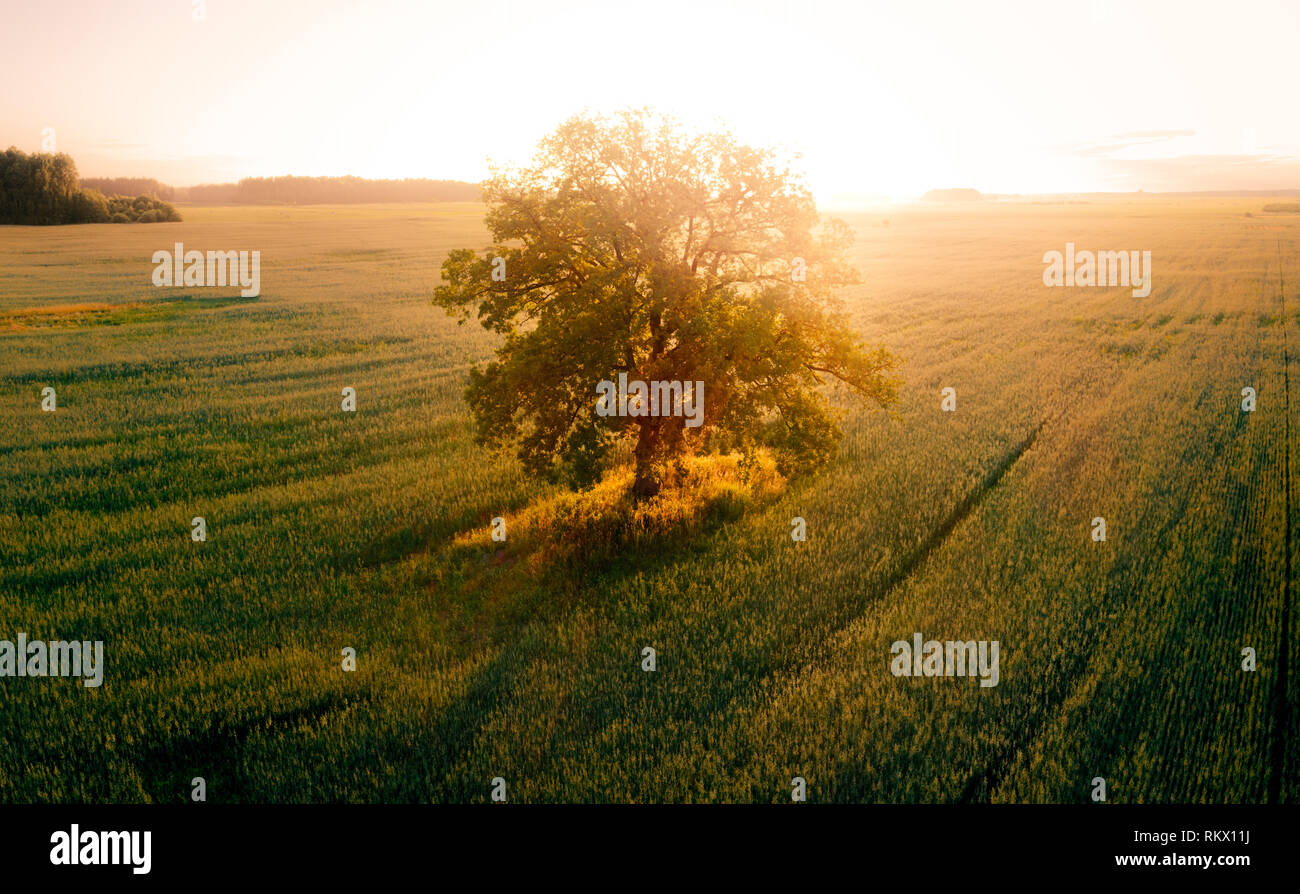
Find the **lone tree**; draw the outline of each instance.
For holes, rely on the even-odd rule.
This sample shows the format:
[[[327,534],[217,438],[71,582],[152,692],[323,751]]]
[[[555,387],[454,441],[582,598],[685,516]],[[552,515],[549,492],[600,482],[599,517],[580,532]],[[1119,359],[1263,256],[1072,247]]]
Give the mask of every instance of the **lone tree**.
[[[518,444],[518,455],[528,471],[578,487],[596,480],[621,444],[635,456],[634,493],[641,498],[658,494],[666,466],[690,451],[772,448],[784,475],[814,467],[833,457],[840,434],[823,385],[837,380],[858,396],[884,406],[896,401],[895,360],[885,349],[865,347],[848,326],[833,292],[859,280],[841,257],[853,234],[841,220],[821,221],[809,189],[768,151],[746,147],[726,133],[693,134],[647,110],[629,110],[613,118],[574,116],[541,143],[534,161],[521,169],[497,170],[483,185],[487,225],[496,243],[482,252],[454,249],[444,262],[433,302],[465,322],[473,311],[484,327],[505,337],[494,361],[471,371],[467,395],[481,444]],[[658,413],[635,399],[609,415],[598,394],[600,383],[618,380],[633,382],[703,382],[701,418]]]

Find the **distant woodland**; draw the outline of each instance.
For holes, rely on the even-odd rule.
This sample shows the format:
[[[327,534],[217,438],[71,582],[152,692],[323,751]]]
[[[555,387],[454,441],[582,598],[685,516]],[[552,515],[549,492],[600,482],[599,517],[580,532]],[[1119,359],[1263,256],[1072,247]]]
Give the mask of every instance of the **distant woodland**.
[[[46,224],[177,221],[182,218],[171,202],[186,201],[203,204],[332,204],[473,201],[480,199],[479,185],[460,181],[423,179],[371,180],[353,176],[244,178],[237,183],[174,187],[152,178],[79,178],[73,158],[63,153],[25,153],[12,147],[0,156],[0,224]]]
[[[176,201],[175,188],[152,178],[135,178],[121,177],[119,178],[82,178],[80,184],[83,189],[94,189],[106,195],[118,195],[131,197],[144,196],[153,196],[166,201]]]
[[[205,204],[229,203],[240,204],[326,204],[473,201],[480,199],[479,185],[459,181],[422,179],[372,180],[352,176],[330,177],[283,176],[266,178],[246,178],[236,183],[199,185],[187,188],[175,188],[176,199]]]
[[[181,220],[180,215],[173,206],[155,195],[118,195],[106,196],[97,189],[85,187],[79,179],[74,161],[67,154],[39,153],[29,155],[11,146],[0,157],[0,224],[49,225],[85,223],[142,223]]]

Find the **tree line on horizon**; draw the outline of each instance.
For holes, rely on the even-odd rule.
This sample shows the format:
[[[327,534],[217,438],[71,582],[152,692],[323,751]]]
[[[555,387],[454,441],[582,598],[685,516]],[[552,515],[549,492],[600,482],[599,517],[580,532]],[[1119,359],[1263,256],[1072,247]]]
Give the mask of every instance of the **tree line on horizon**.
[[[372,180],[354,176],[328,176],[314,177],[290,176],[244,178],[237,183],[209,184],[177,188],[175,192],[178,199],[207,204],[336,204],[414,202],[477,201],[480,197],[480,187],[476,184],[452,180],[437,180],[422,178]]]
[[[205,184],[188,187],[174,187],[152,178],[133,177],[99,178],[81,178],[82,189],[95,189],[106,195],[153,196],[169,201],[187,201],[202,204],[328,204],[463,201],[478,201],[479,185],[462,181],[416,178],[393,180],[373,180],[352,176],[311,177],[287,175],[267,178],[246,178],[234,183]]]
[[[112,195],[131,197],[152,196],[170,202],[175,200],[176,189],[172,186],[161,182],[154,178],[132,177],[104,177],[86,178],[82,177],[80,181],[81,188],[96,190],[107,196]]]
[[[88,223],[142,223],[181,220],[180,215],[172,205],[153,195],[124,196],[120,195],[106,196],[97,189],[84,187],[77,173],[75,162],[66,153],[26,153],[13,147],[0,154],[0,224],[45,225]]]

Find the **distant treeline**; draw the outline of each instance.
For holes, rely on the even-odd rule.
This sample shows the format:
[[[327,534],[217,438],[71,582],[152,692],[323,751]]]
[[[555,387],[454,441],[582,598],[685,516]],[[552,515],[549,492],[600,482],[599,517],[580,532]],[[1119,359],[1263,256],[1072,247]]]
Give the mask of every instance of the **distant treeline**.
[[[326,204],[475,201],[480,199],[479,185],[460,181],[423,179],[373,180],[353,176],[327,177],[282,176],[266,178],[245,178],[237,183],[207,184],[189,187],[174,187],[152,178],[83,178],[79,180],[81,189],[129,197],[150,196],[167,201],[186,201],[201,204]]]
[[[1300,212],[1300,203],[1274,203],[1263,206],[1263,211],[1268,212]]]
[[[245,178],[237,183],[200,185],[176,190],[177,199],[199,203],[267,204],[326,204],[470,201],[480,200],[479,185],[453,180],[409,179],[395,180],[371,180],[353,176],[331,177],[284,176],[265,178]]]
[[[83,189],[74,162],[67,154],[39,153],[29,155],[11,146],[0,157],[0,224],[42,225],[109,222],[148,222],[180,220],[177,210],[165,201],[147,196],[105,196],[95,189]]]
[[[153,196],[170,202],[175,200],[175,190],[172,186],[164,184],[153,178],[138,178],[118,177],[116,178],[82,178],[80,184],[83,189],[94,189],[106,195],[116,195],[133,197],[140,196]]]

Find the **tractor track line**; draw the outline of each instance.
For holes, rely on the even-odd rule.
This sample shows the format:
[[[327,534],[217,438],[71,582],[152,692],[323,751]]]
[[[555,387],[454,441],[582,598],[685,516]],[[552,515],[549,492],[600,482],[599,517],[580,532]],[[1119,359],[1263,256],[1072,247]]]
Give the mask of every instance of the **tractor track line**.
[[[1283,587],[1282,621],[1277,651],[1277,673],[1273,691],[1274,733],[1271,744],[1271,770],[1268,793],[1268,803],[1275,804],[1280,801],[1290,715],[1288,697],[1292,553],[1291,437],[1289,391],[1289,352],[1281,246],[1280,240],[1278,246],[1279,268],[1279,285],[1282,319],[1284,372],[1285,446],[1284,468],[1285,482],[1285,575]]]

